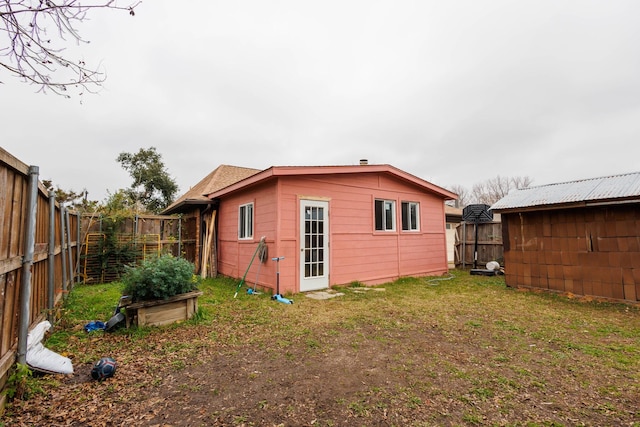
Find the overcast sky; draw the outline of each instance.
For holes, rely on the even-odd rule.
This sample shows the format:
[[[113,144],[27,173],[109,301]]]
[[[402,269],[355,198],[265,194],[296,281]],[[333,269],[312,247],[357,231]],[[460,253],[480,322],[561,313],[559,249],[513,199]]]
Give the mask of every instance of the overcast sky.
[[[442,187],[465,186],[499,176],[529,176],[535,185],[640,171],[640,1],[479,1],[332,1],[219,1],[209,0],[184,2],[144,1],[133,18],[125,12],[97,10],[77,30],[92,43],[69,50],[92,66],[100,63],[108,78],[99,94],[67,99],[34,93],[38,89],[0,71],[0,106],[1,146],[26,164],[40,166],[40,179],[49,179],[65,190],[88,190],[90,199],[103,201],[107,193],[130,186],[131,179],[116,160],[118,154],[155,146],[183,193],[222,163],[264,169],[272,166],[357,164],[362,157],[375,164],[390,164]]]

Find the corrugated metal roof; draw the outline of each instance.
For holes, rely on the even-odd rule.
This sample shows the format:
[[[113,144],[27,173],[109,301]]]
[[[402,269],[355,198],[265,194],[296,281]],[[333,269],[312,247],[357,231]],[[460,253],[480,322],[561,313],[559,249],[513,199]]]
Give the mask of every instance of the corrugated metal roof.
[[[567,204],[583,202],[604,201],[613,201],[617,199],[627,199],[640,198],[640,172],[588,179],[526,188],[513,191],[494,204],[490,209],[495,210],[504,210],[508,209]]]

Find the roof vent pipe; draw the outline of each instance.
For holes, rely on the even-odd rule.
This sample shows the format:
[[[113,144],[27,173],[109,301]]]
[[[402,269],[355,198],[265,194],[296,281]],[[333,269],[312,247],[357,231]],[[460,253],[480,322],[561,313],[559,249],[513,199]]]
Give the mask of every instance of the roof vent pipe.
[[[368,160],[366,159],[360,159],[360,165],[366,165],[368,164]]]

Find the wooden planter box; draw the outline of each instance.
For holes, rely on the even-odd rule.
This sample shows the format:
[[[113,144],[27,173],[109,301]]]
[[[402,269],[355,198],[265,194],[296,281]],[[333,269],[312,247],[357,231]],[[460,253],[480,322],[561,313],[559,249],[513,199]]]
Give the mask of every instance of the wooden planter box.
[[[160,300],[142,301],[130,304],[126,306],[126,327],[133,325],[142,326],[160,326],[190,319],[197,312],[197,298],[203,294],[202,290],[188,293],[182,294],[171,297],[165,300]]]

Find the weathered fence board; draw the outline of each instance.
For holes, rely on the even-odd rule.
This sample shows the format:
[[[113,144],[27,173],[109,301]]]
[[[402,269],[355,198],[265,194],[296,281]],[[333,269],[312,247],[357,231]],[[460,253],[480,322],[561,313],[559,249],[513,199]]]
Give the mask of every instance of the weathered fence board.
[[[502,265],[503,259],[502,224],[498,222],[481,223],[477,224],[463,222],[456,228],[455,251],[455,263],[457,267],[465,268],[474,266],[474,259],[478,268],[483,268],[490,261],[499,261]],[[476,234],[475,229],[476,225],[478,229],[477,247],[478,257],[475,261]]]
[[[23,265],[26,248],[26,225],[29,218],[27,203],[29,195],[30,168],[0,147],[0,213],[2,217],[0,224],[0,388],[4,387],[9,369],[15,361],[19,338],[19,325],[21,321],[20,300],[21,284],[23,277]],[[30,328],[50,314],[47,309],[63,298],[63,290],[72,286],[73,274],[69,274],[66,283],[61,273],[63,250],[71,266],[77,262],[77,215],[71,214],[68,219],[62,218],[63,210],[57,203],[51,203],[50,195],[40,183],[37,188],[34,230],[33,262],[30,267],[30,298],[28,302],[28,318],[24,319]],[[54,273],[50,281],[49,268],[51,262],[54,266]],[[62,224],[66,221],[68,226],[67,233],[63,235]],[[53,216],[55,223],[51,224],[51,205],[54,209]],[[4,406],[4,396],[0,400],[0,406]],[[52,233],[55,237],[54,242],[49,241]]]
[[[182,220],[181,216],[138,215],[132,218],[125,218],[118,221],[113,231],[113,223],[106,224],[110,220],[99,215],[82,215],[82,228],[84,236],[81,247],[81,267],[79,274],[85,283],[96,283],[109,282],[118,280],[126,265],[133,264],[152,256],[157,256],[163,253],[170,253],[176,256],[184,256],[182,249]]]

